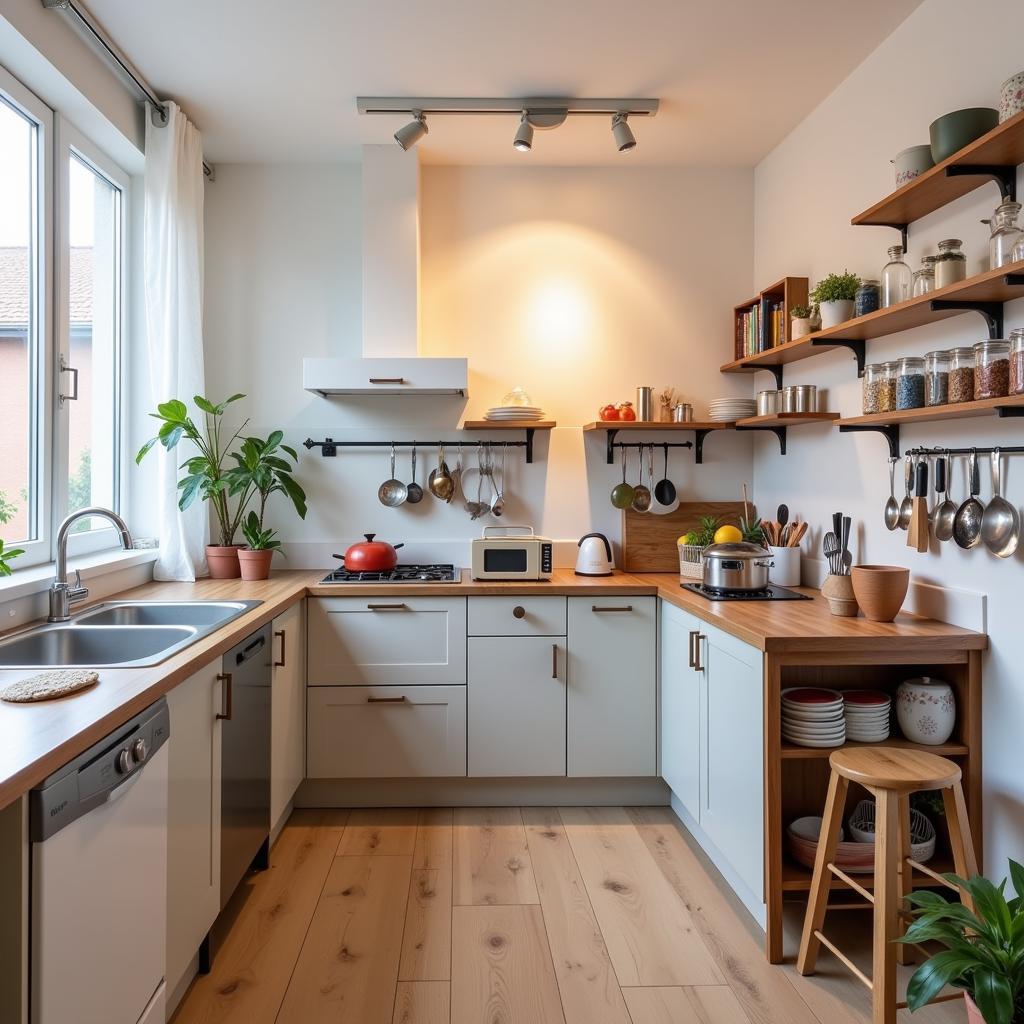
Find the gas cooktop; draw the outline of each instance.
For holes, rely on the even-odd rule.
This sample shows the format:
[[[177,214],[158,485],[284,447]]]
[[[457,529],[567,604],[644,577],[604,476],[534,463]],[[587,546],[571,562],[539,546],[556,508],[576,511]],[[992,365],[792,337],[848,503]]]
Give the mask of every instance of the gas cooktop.
[[[762,589],[750,591],[725,590],[708,587],[699,583],[687,583],[681,585],[683,589],[697,594],[711,601],[734,601],[807,600],[812,599],[807,595],[770,584]]]
[[[394,583],[398,584],[433,583],[457,583],[460,579],[461,573],[453,564],[400,564],[391,570],[376,572],[352,572],[342,568],[335,569],[322,579],[322,584],[381,584]]]

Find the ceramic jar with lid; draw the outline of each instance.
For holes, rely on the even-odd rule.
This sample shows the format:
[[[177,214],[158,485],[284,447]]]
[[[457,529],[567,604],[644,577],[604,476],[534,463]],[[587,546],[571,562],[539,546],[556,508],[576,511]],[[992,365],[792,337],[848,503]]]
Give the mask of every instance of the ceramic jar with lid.
[[[966,279],[966,257],[962,250],[962,241],[958,239],[949,239],[938,242],[939,253],[935,263],[935,287],[939,289]]]
[[[914,742],[929,745],[938,745],[946,742],[952,735],[956,720],[956,700],[951,686],[942,680],[926,677],[905,680],[897,689],[896,705],[897,721],[905,737]]]
[[[901,410],[917,409],[925,406],[925,360],[919,357],[904,357],[899,360],[897,373],[896,388],[896,409]]]
[[[1024,394],[1024,327],[1011,331],[1009,339],[1009,394],[1014,395]]]
[[[1009,392],[1009,345],[1006,340],[992,339],[974,345],[974,400],[980,400],[1006,397]]]
[[[957,404],[974,400],[974,350],[969,347],[957,347],[949,351],[950,367],[949,392],[949,404]]]

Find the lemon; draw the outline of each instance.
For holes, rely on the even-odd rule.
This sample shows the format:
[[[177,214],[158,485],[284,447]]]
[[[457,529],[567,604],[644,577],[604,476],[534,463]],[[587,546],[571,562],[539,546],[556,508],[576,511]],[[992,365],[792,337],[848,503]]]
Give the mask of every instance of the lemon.
[[[691,533],[686,533],[678,538],[677,543],[679,545],[688,545],[692,543],[691,537]]]
[[[730,525],[723,525],[714,533],[714,544],[738,542],[742,540],[742,533],[736,526]]]

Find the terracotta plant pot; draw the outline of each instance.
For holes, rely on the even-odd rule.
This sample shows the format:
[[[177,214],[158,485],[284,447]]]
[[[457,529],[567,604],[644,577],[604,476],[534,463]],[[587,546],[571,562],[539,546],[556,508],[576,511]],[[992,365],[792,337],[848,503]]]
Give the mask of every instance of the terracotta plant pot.
[[[211,578],[216,579],[232,579],[239,578],[240,572],[238,553],[241,545],[208,545],[205,550]]]
[[[255,550],[241,547],[238,551],[238,560],[242,579],[246,581],[258,581],[268,579],[273,555],[273,549]]]
[[[811,318],[806,318],[791,318],[791,339],[795,340],[812,332]]]
[[[854,596],[850,577],[843,575],[830,575],[826,579],[821,589],[821,593],[825,598],[833,615],[843,617],[856,617],[858,613],[858,603]]]
[[[874,621],[887,622],[893,621],[903,605],[909,586],[910,573],[909,569],[897,566],[877,565],[862,565],[852,567],[852,576],[853,590],[858,602],[866,617]]]
[[[966,991],[964,994],[967,1011],[968,1024],[986,1024],[986,1023],[980,1011],[969,994]]]

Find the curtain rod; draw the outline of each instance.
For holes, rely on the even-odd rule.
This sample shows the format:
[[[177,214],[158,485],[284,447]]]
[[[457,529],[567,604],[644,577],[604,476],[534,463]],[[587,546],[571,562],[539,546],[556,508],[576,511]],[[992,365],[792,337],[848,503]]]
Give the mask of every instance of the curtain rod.
[[[48,10],[60,10],[72,14],[91,39],[97,44],[109,62],[113,64],[135,87],[145,100],[151,103],[161,125],[167,124],[167,109],[165,105],[123,52],[92,17],[86,9],[73,0],[42,0],[42,6]],[[215,169],[204,160],[202,164],[204,176],[211,181],[215,181]]]

